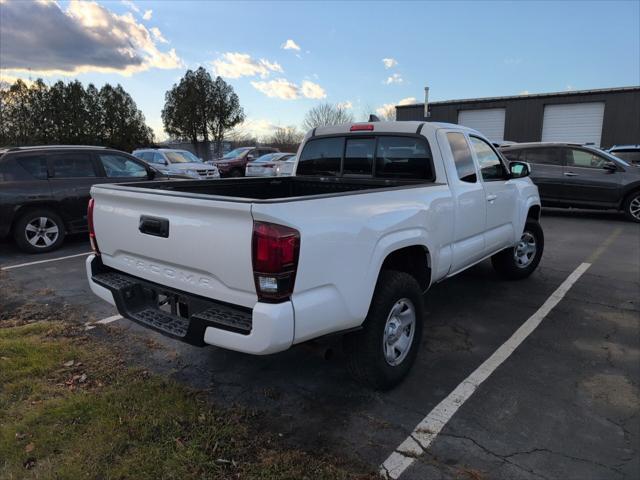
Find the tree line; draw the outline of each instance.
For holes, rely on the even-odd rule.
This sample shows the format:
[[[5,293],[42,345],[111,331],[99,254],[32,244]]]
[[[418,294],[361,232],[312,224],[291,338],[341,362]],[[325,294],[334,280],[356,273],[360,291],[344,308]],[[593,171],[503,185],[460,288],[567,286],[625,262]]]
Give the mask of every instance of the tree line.
[[[77,80],[66,83],[59,81],[49,86],[39,79],[29,85],[19,79],[8,87],[0,88],[0,146],[13,146],[53,144],[74,145],[99,145],[130,151],[139,146],[148,145],[153,142],[153,131],[146,124],[144,116],[131,97],[120,85],[114,86],[106,83],[100,90],[90,83],[86,88]]]
[[[0,85],[0,146],[59,144],[101,145],[127,151],[154,145],[154,134],[130,95],[119,85],[105,84],[100,90],[90,83],[86,88],[77,80],[66,83],[59,81],[50,86],[39,79],[29,85],[20,79],[11,84]],[[174,140],[191,142],[197,153],[207,159],[209,155],[209,142],[213,141],[216,152],[221,153],[223,140],[230,140],[236,145],[264,143],[285,150],[295,150],[305,134],[295,127],[278,127],[268,138],[258,139],[255,134],[238,127],[246,118],[234,88],[219,77],[213,78],[202,66],[196,70],[188,70],[183,77],[166,92],[162,118],[165,131]],[[321,126],[352,122],[354,118],[350,112],[338,105],[324,103],[315,106],[306,113],[301,127],[306,131]]]

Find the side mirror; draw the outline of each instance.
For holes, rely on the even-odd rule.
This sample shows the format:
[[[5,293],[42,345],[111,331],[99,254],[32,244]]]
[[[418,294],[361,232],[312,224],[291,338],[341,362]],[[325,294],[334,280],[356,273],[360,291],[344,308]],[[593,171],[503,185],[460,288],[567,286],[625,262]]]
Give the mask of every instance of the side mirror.
[[[608,171],[613,172],[617,171],[618,170],[617,165],[613,162],[609,161],[605,163],[602,168]]]
[[[147,176],[149,180],[154,180],[157,176],[157,174],[158,172],[152,168],[147,168]]]
[[[530,175],[530,168],[528,164],[524,162],[516,161],[512,161],[509,165],[510,172],[511,178],[521,178],[526,177]]]

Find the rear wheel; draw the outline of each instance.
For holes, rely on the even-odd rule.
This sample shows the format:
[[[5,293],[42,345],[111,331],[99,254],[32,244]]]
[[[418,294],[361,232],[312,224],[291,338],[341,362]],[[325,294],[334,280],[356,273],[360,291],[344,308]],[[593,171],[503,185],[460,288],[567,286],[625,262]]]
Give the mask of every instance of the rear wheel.
[[[63,242],[65,237],[65,230],[63,222],[60,216],[52,210],[46,209],[32,210],[22,215],[15,224],[13,232],[14,238],[19,248],[26,252],[35,253],[43,253],[59,248]]]
[[[630,194],[626,199],[624,203],[624,212],[627,218],[632,221],[636,222],[640,222],[640,191],[635,191]]]
[[[422,292],[416,280],[407,273],[389,270],[381,272],[363,330],[349,335],[345,339],[345,348],[348,355],[348,364],[350,372],[357,381],[379,390],[387,390],[399,384],[409,372],[416,358],[422,335],[422,319],[424,312]]]
[[[509,279],[522,279],[528,277],[537,267],[541,259],[544,248],[544,236],[543,231],[539,223],[535,220],[530,219],[526,224],[521,237],[516,246],[502,251],[496,254],[491,257],[492,263],[496,271],[502,276]]]

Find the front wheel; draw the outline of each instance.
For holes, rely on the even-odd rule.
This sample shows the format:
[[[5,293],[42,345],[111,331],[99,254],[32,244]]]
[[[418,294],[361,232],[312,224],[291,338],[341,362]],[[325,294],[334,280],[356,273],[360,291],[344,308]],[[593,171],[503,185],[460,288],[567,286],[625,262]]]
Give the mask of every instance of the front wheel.
[[[423,294],[417,281],[407,273],[389,270],[381,272],[363,329],[346,337],[345,344],[349,369],[353,377],[361,383],[379,390],[388,390],[400,383],[409,372],[415,360],[421,340],[424,309],[423,304]]]
[[[520,239],[514,247],[504,250],[492,256],[491,258],[493,266],[498,273],[505,278],[517,280],[528,277],[537,267],[542,257],[544,246],[544,236],[543,231],[539,223],[535,220],[528,220]]]

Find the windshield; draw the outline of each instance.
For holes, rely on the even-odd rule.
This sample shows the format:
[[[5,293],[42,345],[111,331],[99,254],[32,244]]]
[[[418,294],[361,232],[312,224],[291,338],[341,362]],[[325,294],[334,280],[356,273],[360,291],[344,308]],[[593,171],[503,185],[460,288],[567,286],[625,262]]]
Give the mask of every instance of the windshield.
[[[604,156],[609,160],[615,163],[618,163],[623,165],[624,166],[631,166],[628,162],[606,151],[598,149],[592,149],[595,151],[599,154]]]
[[[230,159],[235,158],[240,156],[247,151],[251,149],[252,148],[243,147],[245,148],[238,148],[231,151],[226,154],[221,158],[225,159]]]
[[[620,151],[616,151],[610,152],[615,156],[620,159],[624,160],[628,162],[636,163],[640,163],[640,150],[629,150],[625,151],[621,149]]]
[[[275,153],[271,153],[262,156],[255,160],[255,162],[264,162],[277,161],[279,156],[282,154]]]
[[[200,159],[190,152],[188,151],[166,151],[165,154],[168,159],[171,163],[203,163]]]

